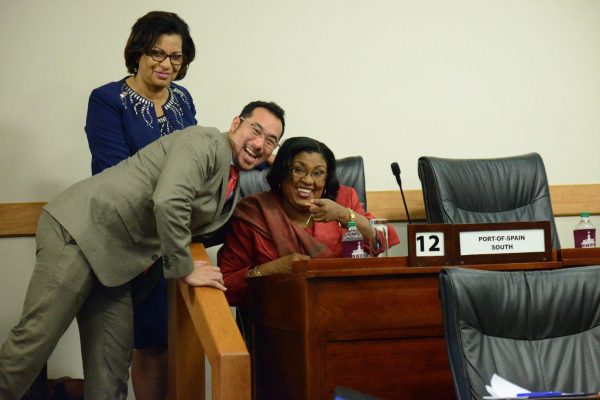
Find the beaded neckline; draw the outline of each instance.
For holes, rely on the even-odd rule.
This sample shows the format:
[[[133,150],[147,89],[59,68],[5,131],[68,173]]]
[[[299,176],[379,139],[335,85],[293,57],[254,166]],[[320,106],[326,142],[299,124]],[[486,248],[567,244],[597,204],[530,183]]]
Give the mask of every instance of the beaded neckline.
[[[175,130],[184,128],[183,113],[182,105],[179,100],[186,104],[188,108],[191,108],[190,103],[185,93],[178,88],[171,85],[167,86],[168,96],[167,100],[163,106],[164,115],[159,118],[156,117],[155,106],[153,102],[142,96],[130,87],[124,79],[122,86],[122,90],[120,96],[122,104],[125,109],[132,108],[135,114],[139,116],[143,119],[147,126],[153,129],[155,125],[155,121],[159,128],[161,137]]]
[[[127,92],[127,96],[134,98],[136,101],[144,103],[149,107],[154,107],[154,102],[144,97],[133,89],[124,79],[123,84],[123,92]],[[168,104],[172,102],[172,92],[170,84],[167,88],[168,96],[167,100],[163,106],[164,108]]]

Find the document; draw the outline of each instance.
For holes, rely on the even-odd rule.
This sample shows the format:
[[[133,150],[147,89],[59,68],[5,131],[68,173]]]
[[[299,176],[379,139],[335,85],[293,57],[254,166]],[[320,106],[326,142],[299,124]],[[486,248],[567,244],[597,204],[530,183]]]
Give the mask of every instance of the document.
[[[562,399],[562,398],[571,400],[580,399],[600,399],[600,393],[565,393],[556,391],[540,392],[532,392],[526,389],[512,383],[496,374],[493,374],[490,385],[485,386],[490,396],[484,396],[483,399],[508,400],[513,400],[534,399],[538,400],[551,399]]]
[[[530,393],[530,391],[512,383],[496,374],[493,374],[490,385],[486,385],[486,389],[490,396],[484,396],[484,399],[496,399],[513,398],[517,398],[517,395],[523,393]]]

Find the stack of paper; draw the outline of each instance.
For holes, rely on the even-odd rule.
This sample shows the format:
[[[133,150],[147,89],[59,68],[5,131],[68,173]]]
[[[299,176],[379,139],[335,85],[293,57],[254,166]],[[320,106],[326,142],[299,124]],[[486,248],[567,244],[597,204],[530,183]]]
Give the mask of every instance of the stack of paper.
[[[490,396],[484,396],[484,399],[517,398],[519,394],[527,393],[531,393],[530,391],[512,383],[496,374],[495,373],[492,377],[490,385],[486,385],[486,389]]]
[[[485,386],[490,396],[484,396],[483,399],[494,399],[513,400],[534,399],[538,400],[568,398],[569,400],[580,399],[600,399],[600,393],[573,393],[551,392],[533,392],[514,384],[495,374],[492,377],[490,385]]]

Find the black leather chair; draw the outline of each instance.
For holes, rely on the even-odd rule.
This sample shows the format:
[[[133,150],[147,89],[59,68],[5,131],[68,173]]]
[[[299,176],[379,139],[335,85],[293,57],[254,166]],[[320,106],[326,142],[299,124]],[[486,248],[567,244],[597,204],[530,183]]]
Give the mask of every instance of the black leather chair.
[[[451,159],[431,157],[421,157],[418,161],[418,170],[421,183],[427,218],[429,223],[471,223],[529,221],[551,221],[552,245],[554,249],[560,249],[560,244],[556,229],[544,164],[539,154],[531,153],[520,156],[490,159]]]
[[[447,268],[440,273],[440,293],[446,344],[457,397],[460,400],[479,399],[488,394],[484,386],[489,384],[494,373],[522,387],[532,391],[600,392],[600,266],[544,271],[522,271],[502,272]]]
[[[336,175],[341,185],[353,187],[357,191],[358,197],[365,210],[367,210],[367,205],[365,185],[364,164],[363,160],[361,156],[354,156],[336,160]],[[242,171],[240,175],[240,189],[242,197],[263,191],[271,190],[266,180],[266,178],[269,168],[261,170]]]

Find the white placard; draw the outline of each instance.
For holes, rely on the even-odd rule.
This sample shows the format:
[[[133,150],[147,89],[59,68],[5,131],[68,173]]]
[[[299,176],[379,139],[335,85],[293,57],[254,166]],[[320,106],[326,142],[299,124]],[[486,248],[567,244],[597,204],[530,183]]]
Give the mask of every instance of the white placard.
[[[416,256],[419,257],[444,256],[445,254],[444,232],[418,232],[415,236]]]
[[[460,232],[460,252],[462,256],[469,255],[494,254],[529,253],[532,252],[545,252],[545,244],[544,229],[516,229],[514,230],[472,231]]]

